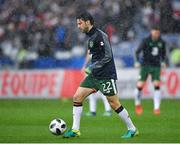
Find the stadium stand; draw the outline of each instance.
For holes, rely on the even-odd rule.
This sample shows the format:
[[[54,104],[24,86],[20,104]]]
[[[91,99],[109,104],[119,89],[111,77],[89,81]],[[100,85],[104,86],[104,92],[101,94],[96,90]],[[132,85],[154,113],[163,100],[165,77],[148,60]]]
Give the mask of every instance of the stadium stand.
[[[35,69],[58,68],[78,69],[82,67],[85,55],[85,46],[83,44],[86,39],[85,35],[79,33],[77,29],[74,29],[76,12],[80,9],[86,9],[95,16],[98,21],[96,25],[108,33],[110,37],[114,51],[119,51],[115,55],[117,65],[121,67],[133,67],[133,53],[139,42],[147,33],[152,24],[160,24],[164,36],[168,43],[169,52],[171,52],[171,48],[180,48],[180,13],[179,0],[174,0],[170,1],[166,0],[160,1],[141,0],[137,1],[131,0],[113,0],[109,1],[93,0],[67,0],[45,0],[0,0],[0,69],[12,68],[25,69]],[[170,59],[169,66],[174,66]],[[124,50],[122,54],[121,50]]]

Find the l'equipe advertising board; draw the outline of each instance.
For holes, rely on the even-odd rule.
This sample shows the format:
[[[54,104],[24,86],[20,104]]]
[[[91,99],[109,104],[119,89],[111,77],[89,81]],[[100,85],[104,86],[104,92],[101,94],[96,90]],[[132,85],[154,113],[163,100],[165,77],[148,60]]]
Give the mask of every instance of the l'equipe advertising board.
[[[6,70],[4,71],[0,71],[0,98],[51,98],[49,99],[63,97],[68,98],[72,98],[76,90],[80,83],[84,78],[85,74],[78,70],[22,70],[16,71]],[[180,98],[180,69],[166,69],[161,72],[161,90],[163,98]],[[139,73],[137,69],[117,69],[118,76],[117,85],[118,91],[118,95],[122,98],[134,98],[134,91],[136,86],[136,82],[138,77],[138,73]],[[144,98],[149,98],[153,96],[154,91],[153,86],[151,82],[151,78],[149,77],[143,90]]]

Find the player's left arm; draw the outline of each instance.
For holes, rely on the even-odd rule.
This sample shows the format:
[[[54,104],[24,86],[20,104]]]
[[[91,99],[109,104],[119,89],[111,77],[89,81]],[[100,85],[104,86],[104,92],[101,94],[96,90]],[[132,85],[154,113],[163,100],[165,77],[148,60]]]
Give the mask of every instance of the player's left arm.
[[[92,69],[97,69],[101,68],[107,63],[110,61],[111,61],[112,57],[112,52],[110,43],[107,35],[100,35],[96,40],[97,46],[98,44],[99,49],[101,49],[101,51],[104,51],[104,54],[102,58],[94,63],[92,66]]]
[[[160,55],[161,57],[161,65],[162,67],[166,67],[166,45],[164,41],[163,40],[163,45],[162,50]]]

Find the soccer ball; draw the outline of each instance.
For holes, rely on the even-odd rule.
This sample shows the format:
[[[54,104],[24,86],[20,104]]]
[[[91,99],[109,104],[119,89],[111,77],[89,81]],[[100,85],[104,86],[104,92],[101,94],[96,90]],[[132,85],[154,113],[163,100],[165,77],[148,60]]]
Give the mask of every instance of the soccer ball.
[[[52,120],[49,126],[49,129],[52,134],[56,135],[60,135],[64,133],[67,127],[65,121],[61,119],[57,118],[53,120]]]

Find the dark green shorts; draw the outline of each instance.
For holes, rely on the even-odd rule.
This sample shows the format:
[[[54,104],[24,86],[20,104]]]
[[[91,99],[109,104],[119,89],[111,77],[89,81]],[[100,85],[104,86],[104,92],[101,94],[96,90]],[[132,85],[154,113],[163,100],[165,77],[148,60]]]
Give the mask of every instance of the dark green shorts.
[[[139,80],[142,81],[146,81],[146,80],[149,74],[150,76],[151,74],[152,80],[153,81],[160,81],[160,71],[161,71],[160,67],[147,66],[143,66],[140,71]]]
[[[99,80],[95,78],[90,75],[88,75],[83,81],[80,85],[80,87],[82,87],[91,88],[97,91],[99,90],[106,96],[112,96],[116,94],[117,94],[117,90],[116,81],[113,79],[107,79]]]

